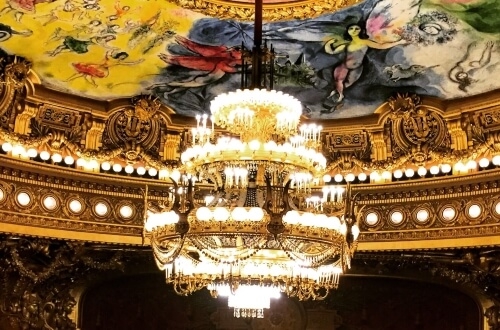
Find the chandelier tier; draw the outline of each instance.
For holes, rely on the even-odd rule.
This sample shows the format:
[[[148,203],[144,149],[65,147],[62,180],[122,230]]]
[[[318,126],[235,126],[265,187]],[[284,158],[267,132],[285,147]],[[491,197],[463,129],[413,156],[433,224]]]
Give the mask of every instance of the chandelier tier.
[[[192,129],[192,144],[181,154],[181,161],[185,166],[187,172],[195,176],[201,174],[207,174],[215,180],[221,187],[224,183],[226,188],[245,188],[248,183],[249,172],[262,173],[269,173],[273,182],[279,178],[283,181],[292,178],[294,184],[305,187],[310,185],[313,179],[323,172],[326,167],[326,158],[319,152],[321,127],[313,124],[300,126],[300,135],[294,135],[283,143],[272,138],[277,136],[267,135],[265,126],[270,120],[268,113],[262,114],[257,112],[250,120],[251,124],[234,128],[230,122],[228,128],[240,132],[242,137],[248,138],[252,134],[252,140],[224,136],[217,139],[215,143],[210,142],[215,139],[214,129],[207,128],[207,115],[197,117],[197,127]],[[287,131],[297,130],[298,122],[293,128]],[[284,173],[289,176],[281,178]],[[263,180],[257,183],[263,184]],[[224,182],[221,177],[225,177]]]
[[[248,142],[255,140],[271,140],[273,135],[281,137],[287,138],[296,134],[302,111],[301,103],[294,97],[275,90],[257,89],[246,89],[233,92],[225,93],[218,96],[213,100],[210,107],[214,123],[222,128],[226,128],[231,133],[240,135],[242,142]]]
[[[256,0],[255,5],[255,23],[254,44],[253,51],[243,50],[242,77],[242,89],[217,96],[211,103],[211,114],[196,116],[197,124],[184,139],[188,145],[181,155],[181,164],[168,197],[160,203],[149,202],[146,192],[147,213],[144,226],[145,236],[149,238],[157,266],[165,272],[167,281],[179,295],[187,295],[204,288],[209,289],[213,297],[228,297],[228,306],[234,309],[234,317],[264,317],[264,309],[270,308],[270,301],[283,294],[303,300],[312,299],[324,299],[330,290],[337,288],[340,276],[350,265],[350,261],[356,248],[359,231],[355,214],[355,206],[350,187],[320,186],[320,180],[326,168],[326,160],[321,151],[321,126],[313,124],[300,124],[303,106],[293,96],[272,90],[275,57],[273,48],[262,47],[262,0]],[[252,77],[250,86],[246,86],[248,74]],[[207,194],[207,185],[212,188]],[[269,77],[262,74],[268,71]]]
[[[210,206],[210,204],[227,204],[228,199],[217,197],[225,194],[219,193],[208,200],[209,206],[199,205],[194,200],[193,179],[182,181],[188,186],[179,188],[174,180],[173,198],[165,202],[166,209],[159,212],[150,212],[145,223],[145,233],[150,239],[157,266],[166,272],[166,282],[173,285],[175,292],[181,295],[187,295],[204,288],[209,289],[213,297],[229,295],[229,303],[236,317],[263,317],[265,308],[269,308],[270,300],[277,296],[276,291],[301,300],[314,299],[324,299],[330,290],[337,288],[340,276],[350,265],[350,260],[355,250],[359,232],[353,213],[354,209],[349,194],[350,190],[335,189],[336,194],[331,193],[305,198],[303,193],[290,188],[290,180],[282,187],[273,187],[268,178],[262,200],[257,197],[259,188],[251,185],[245,189],[246,195],[237,197],[236,202],[246,204],[249,194],[255,206]],[[245,287],[263,290],[260,298],[251,306],[245,303]],[[313,192],[322,191],[313,188]],[[328,208],[328,214],[323,213]]]

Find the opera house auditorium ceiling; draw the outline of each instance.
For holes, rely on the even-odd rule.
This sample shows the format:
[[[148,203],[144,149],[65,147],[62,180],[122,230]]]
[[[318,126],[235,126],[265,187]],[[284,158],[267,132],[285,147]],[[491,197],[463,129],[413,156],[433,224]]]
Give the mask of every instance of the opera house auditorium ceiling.
[[[0,0],[0,329],[345,329],[500,329],[500,6],[493,0],[289,0],[241,1],[217,0]]]

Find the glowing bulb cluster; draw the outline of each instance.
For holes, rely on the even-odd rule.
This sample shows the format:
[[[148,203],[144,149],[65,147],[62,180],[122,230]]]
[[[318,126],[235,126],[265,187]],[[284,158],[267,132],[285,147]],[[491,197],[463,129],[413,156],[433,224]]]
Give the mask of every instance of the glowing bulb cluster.
[[[302,104],[294,97],[276,90],[254,89],[251,90],[245,89],[218,95],[211,103],[210,109],[216,124],[231,129],[235,129],[243,127],[247,129],[253,129],[256,123],[256,115],[260,114],[265,121],[272,118],[275,120],[274,127],[276,133],[287,136],[296,131],[302,112]],[[232,133],[240,133],[237,130]]]
[[[283,217],[283,223],[291,225],[299,225],[309,227],[313,227],[324,228],[341,232],[346,232],[345,225],[338,217],[334,216],[328,216],[324,214],[320,214],[308,212],[302,212],[293,210],[287,212]]]
[[[213,220],[218,221],[252,221],[256,222],[264,220],[266,217],[266,213],[262,208],[256,207],[237,207],[230,209],[223,207],[217,207],[213,208],[205,207],[201,207],[196,210],[196,219],[199,221],[209,221]]]
[[[207,141],[203,146],[195,145],[187,149],[181,155],[181,162],[189,167],[225,160],[226,162],[235,161],[272,161],[292,164],[310,171],[318,171],[326,169],[326,158],[319,152],[312,148],[308,148],[304,146],[294,146],[290,143],[278,144],[274,141],[269,141],[264,143],[254,140],[247,143],[235,138],[224,137],[219,139],[215,145]],[[241,177],[240,173],[232,172],[231,176]]]
[[[173,224],[177,223],[179,220],[179,215],[173,211],[162,212],[158,213],[154,213],[148,210],[147,213],[147,217],[144,228],[148,232],[152,232],[155,228]]]

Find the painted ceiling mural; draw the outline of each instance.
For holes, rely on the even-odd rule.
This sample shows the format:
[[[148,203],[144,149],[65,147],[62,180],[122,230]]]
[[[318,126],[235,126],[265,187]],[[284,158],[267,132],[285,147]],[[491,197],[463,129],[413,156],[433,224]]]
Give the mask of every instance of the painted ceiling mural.
[[[329,119],[370,115],[388,96],[404,91],[450,99],[468,96],[499,88],[500,63],[500,7],[495,0],[368,0],[356,6],[308,20],[294,20],[265,23],[263,29],[264,39],[278,51],[275,79],[277,88],[293,95],[303,102],[305,114],[313,118]],[[239,87],[241,63],[241,45],[252,47],[253,23],[206,17],[162,0],[137,1],[127,0],[0,0],[0,46],[5,52],[22,56],[33,62],[33,68],[46,86],[74,94],[106,100],[146,93],[154,93],[178,113],[190,116],[209,111],[209,103],[216,95]]]

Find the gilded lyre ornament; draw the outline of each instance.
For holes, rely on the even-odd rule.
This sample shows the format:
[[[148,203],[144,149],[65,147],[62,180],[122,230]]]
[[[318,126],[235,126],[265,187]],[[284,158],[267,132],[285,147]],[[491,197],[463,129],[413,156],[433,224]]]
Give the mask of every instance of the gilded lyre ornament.
[[[142,151],[149,151],[153,148],[159,149],[159,145],[161,130],[161,123],[162,119],[159,115],[161,104],[159,100],[151,96],[144,96],[143,95],[132,98],[130,106],[116,112],[110,116],[107,122],[103,138],[104,145],[111,145],[121,147],[125,150],[125,157],[131,161],[139,157]]]
[[[428,158],[429,152],[445,146],[449,147],[450,139],[446,124],[441,115],[422,105],[420,97],[416,95],[403,94],[399,94],[389,99],[388,104],[391,111],[388,124],[390,128],[390,135],[395,148],[400,149],[399,155],[397,152],[394,156],[410,155],[413,161],[417,163],[425,162]]]

